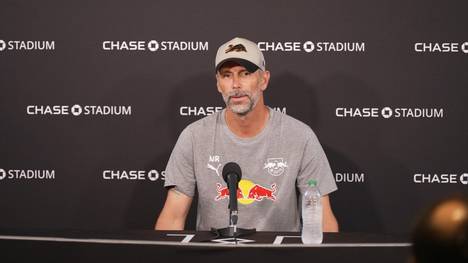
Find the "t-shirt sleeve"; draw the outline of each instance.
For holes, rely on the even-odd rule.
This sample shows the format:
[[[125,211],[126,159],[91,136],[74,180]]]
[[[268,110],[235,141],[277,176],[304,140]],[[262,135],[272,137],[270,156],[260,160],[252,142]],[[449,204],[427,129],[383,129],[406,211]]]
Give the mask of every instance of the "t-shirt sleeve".
[[[305,145],[297,181],[297,185],[300,191],[301,195],[304,193],[310,179],[314,179],[317,181],[319,190],[322,196],[326,195],[338,189],[330,167],[329,163],[321,145],[316,136],[311,130]]]
[[[190,197],[193,197],[195,193],[195,187],[196,183],[194,169],[193,145],[192,134],[188,127],[182,131],[172,152],[166,168],[165,181],[164,185],[166,188],[173,187],[178,191]]]

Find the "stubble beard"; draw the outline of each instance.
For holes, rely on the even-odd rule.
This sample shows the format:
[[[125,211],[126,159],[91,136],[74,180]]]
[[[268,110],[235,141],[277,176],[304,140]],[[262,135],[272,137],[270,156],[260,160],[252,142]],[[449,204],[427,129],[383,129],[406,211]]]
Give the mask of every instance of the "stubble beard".
[[[240,116],[244,116],[246,115],[254,109],[258,102],[259,98],[260,92],[258,91],[252,94],[242,91],[234,91],[227,94],[223,94],[223,98],[226,104],[226,107],[232,111],[234,113]],[[233,97],[237,97],[239,96],[247,96],[248,100],[248,102],[243,104],[236,104],[232,103],[231,98]]]

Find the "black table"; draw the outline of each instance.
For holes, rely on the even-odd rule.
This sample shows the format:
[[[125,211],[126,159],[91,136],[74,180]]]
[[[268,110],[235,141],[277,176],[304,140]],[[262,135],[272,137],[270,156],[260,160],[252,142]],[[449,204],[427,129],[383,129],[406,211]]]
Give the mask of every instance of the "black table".
[[[325,233],[323,245],[301,245],[300,233],[292,232],[281,233],[265,232],[258,232],[252,235],[238,239],[236,245],[233,239],[217,238],[209,232],[177,231],[100,231],[66,230],[61,231],[39,230],[11,230],[0,229],[0,256],[2,262],[107,262],[232,262],[240,263],[298,262],[374,262],[406,262],[410,254],[410,245],[406,237],[358,233]]]

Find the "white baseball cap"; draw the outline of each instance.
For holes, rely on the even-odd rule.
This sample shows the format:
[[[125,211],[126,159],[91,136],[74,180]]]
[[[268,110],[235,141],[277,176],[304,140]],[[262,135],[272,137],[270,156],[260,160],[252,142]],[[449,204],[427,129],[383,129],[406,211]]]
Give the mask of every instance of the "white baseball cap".
[[[263,55],[256,43],[246,39],[237,37],[220,46],[217,52],[215,62],[215,68],[217,72],[223,64],[228,61],[233,61],[243,66],[250,72],[254,72],[258,69],[265,70],[265,60]]]

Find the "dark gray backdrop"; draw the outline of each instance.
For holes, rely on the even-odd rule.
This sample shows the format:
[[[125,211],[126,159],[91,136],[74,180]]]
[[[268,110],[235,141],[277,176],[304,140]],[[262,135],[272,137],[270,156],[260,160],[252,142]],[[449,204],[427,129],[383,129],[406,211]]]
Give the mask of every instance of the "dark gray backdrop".
[[[264,51],[268,67],[272,74],[271,83],[265,94],[267,105],[284,109],[288,114],[310,125],[319,137],[336,175],[349,174],[348,180],[338,182],[339,190],[330,196],[342,231],[407,233],[421,209],[438,199],[456,193],[467,193],[467,188],[468,108],[468,55],[460,48],[468,39],[468,3],[462,1],[164,1],[2,1],[0,11],[0,38],[6,45],[0,53],[0,169],[0,193],[0,228],[152,229],[165,197],[162,177],[170,152],[184,126],[204,116],[182,116],[180,107],[222,107],[223,103],[215,88],[213,65],[217,46],[237,35],[258,42],[330,42],[366,43],[364,52]],[[156,40],[161,45],[165,41],[208,42],[208,50],[177,51],[157,50],[103,50],[103,41],[144,41]],[[76,105],[113,105],[131,107],[131,115],[28,114],[28,106],[66,105],[70,107]],[[443,116],[435,118],[413,117],[381,117],[383,107],[443,110]],[[340,117],[336,115],[337,108],[378,108],[378,117]],[[9,48],[10,41],[54,41],[54,50]],[[142,171],[144,180],[119,179],[105,180],[104,170],[127,171]],[[435,49],[418,52],[415,43],[457,43],[457,48],[442,53]],[[55,172],[52,179],[28,178],[11,176],[26,170],[46,170]],[[440,180],[442,174],[453,174],[451,184]],[[193,229],[195,218],[192,210],[187,227]],[[418,174],[424,174],[428,179],[420,184]]]

